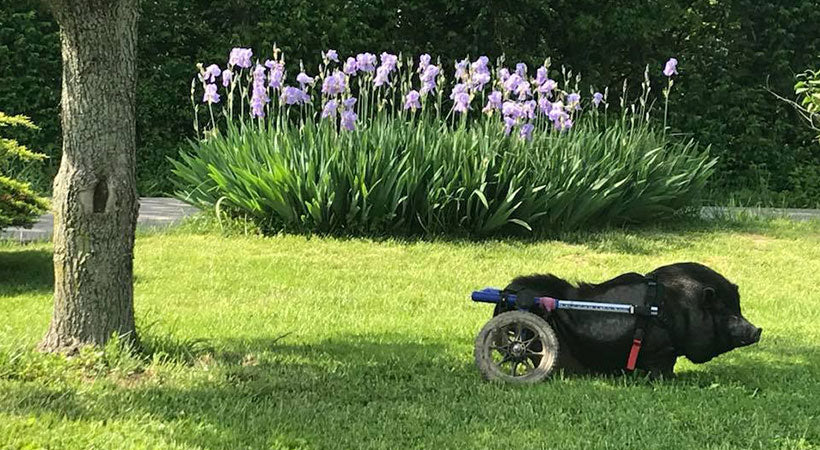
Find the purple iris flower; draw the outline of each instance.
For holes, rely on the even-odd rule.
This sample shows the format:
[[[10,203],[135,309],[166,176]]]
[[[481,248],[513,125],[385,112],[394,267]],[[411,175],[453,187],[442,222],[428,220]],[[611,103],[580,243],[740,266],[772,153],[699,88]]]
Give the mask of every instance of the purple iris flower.
[[[284,63],[279,62],[268,61],[271,62],[269,75],[268,74],[269,83],[268,83],[271,88],[277,89],[281,89],[285,76],[284,67]]]
[[[534,119],[536,110],[537,104],[535,100],[530,100],[523,103],[522,107],[522,111],[525,116],[530,119]]]
[[[678,62],[676,58],[670,58],[666,63],[663,73],[668,77],[671,77],[672,75],[676,75],[678,74],[677,67]]]
[[[483,111],[487,112],[496,109],[501,109],[502,103],[502,96],[501,92],[497,91],[492,91],[488,96],[488,100],[487,104],[483,110]]]
[[[595,107],[598,107],[600,103],[601,103],[603,99],[603,95],[599,92],[595,92],[593,95],[593,99],[592,101]]]
[[[430,65],[431,60],[431,56],[428,54],[422,54],[419,58],[419,65],[418,72],[421,73],[426,69],[426,67]]]
[[[345,91],[346,84],[345,77],[343,73],[337,70],[330,76],[326,78],[323,82],[322,93],[330,96],[334,96],[340,94]]]
[[[215,64],[210,64],[205,70],[203,74],[203,80],[207,83],[214,83],[216,78],[220,76],[221,72],[219,66]]]
[[[523,80],[515,86],[515,91],[518,95],[518,99],[522,101],[527,99],[531,94],[530,85],[529,81]]]
[[[356,113],[351,110],[345,110],[341,115],[341,124],[342,128],[349,131],[353,131],[355,128],[355,123],[358,117]]]
[[[549,119],[555,122],[559,120],[564,117],[568,116],[564,110],[564,104],[560,101],[559,101],[552,104],[552,108],[550,110],[548,114]]]
[[[426,82],[435,82],[436,78],[440,72],[440,70],[437,66],[433,65],[428,65],[420,76],[421,81]]]
[[[514,92],[518,85],[523,81],[521,76],[516,73],[514,73],[507,78],[503,83],[504,88],[508,92]]]
[[[489,72],[488,63],[489,65],[489,58],[486,56],[480,56],[476,61],[472,62],[471,67],[472,72],[480,73]]]
[[[356,62],[358,70],[365,72],[370,72],[374,71],[377,60],[375,55],[366,52],[356,55]]]
[[[525,63],[521,62],[516,64],[516,72],[520,77],[525,78],[527,73],[527,66]]]
[[[251,107],[251,117],[265,117],[264,105],[265,107],[265,102],[258,98],[252,98],[250,103]]]
[[[546,94],[550,94],[551,92],[557,88],[557,82],[551,79],[548,79],[545,81],[537,87],[537,91],[540,93]]]
[[[405,98],[404,109],[410,109],[415,110],[422,107],[419,100],[420,98],[420,93],[415,90],[411,90],[406,94]]]
[[[554,126],[556,130],[561,131],[565,131],[570,129],[573,125],[573,121],[567,116],[568,117],[563,117],[560,119],[556,121],[554,121]]]
[[[525,123],[527,124],[522,125],[520,131],[520,138],[528,141],[532,139],[532,132],[534,128],[534,125],[530,123]]]
[[[390,70],[387,66],[381,65],[383,66],[378,67],[376,71],[376,75],[374,79],[374,86],[379,87],[385,84],[385,83],[389,83],[389,76]]]
[[[576,110],[580,110],[580,95],[577,93],[570,93],[567,97],[567,103],[566,108],[569,110],[575,109]]]
[[[489,59],[485,56],[481,56],[470,65],[471,75],[470,73],[471,86],[476,90],[482,90],[485,85],[491,81],[491,75],[488,67]]]
[[[499,80],[503,83],[504,83],[509,79],[510,75],[510,74],[509,70],[505,68],[501,68],[498,72]]]
[[[467,85],[463,83],[457,83],[453,88],[451,93],[450,98],[451,99],[455,100],[456,96],[460,94],[468,92],[467,91]]]
[[[396,55],[387,53],[388,52],[382,52],[380,56],[381,66],[387,68],[387,73],[392,72],[396,68],[398,60]]]
[[[338,105],[336,100],[329,100],[324,106],[321,114],[321,118],[327,118],[333,116],[334,118],[337,112]]]
[[[339,62],[338,58],[338,54],[336,50],[330,49],[326,52],[322,52],[322,58],[329,61]]]
[[[573,123],[569,115],[564,110],[564,106],[561,101],[553,103],[551,110],[548,115],[550,120],[552,120],[555,129],[559,131],[564,131],[569,129],[572,127]]]
[[[467,68],[469,67],[470,63],[468,59],[464,59],[455,63],[455,79],[466,81],[468,75]]]
[[[343,71],[345,74],[352,75],[350,76],[355,75],[358,69],[356,59],[352,57],[348,57],[346,61],[343,66]]]
[[[538,108],[542,114],[547,115],[549,114],[552,109],[552,104],[546,97],[542,97],[538,99]]]
[[[225,69],[222,73],[222,83],[224,87],[228,87],[230,84],[232,80],[233,72],[229,69]]]
[[[286,86],[282,92],[281,98],[284,103],[288,105],[299,104],[306,103],[311,98],[308,94],[301,89],[289,86]]]
[[[516,121],[513,117],[506,116],[505,118],[504,116],[505,131],[505,135],[509,135],[511,132],[516,123]]]
[[[351,97],[349,98],[344,100],[343,103],[345,109],[349,110],[353,108],[357,101],[357,97]]]
[[[308,84],[313,84],[314,80],[314,79],[303,72],[301,72],[297,75],[296,79],[300,84],[302,89],[304,89],[304,86]]]
[[[455,98],[454,111],[461,113],[465,113],[469,110],[470,96],[467,92],[463,92],[456,94]]]
[[[220,97],[217,91],[217,86],[214,84],[205,84],[205,92],[203,98],[203,103],[217,103],[220,101]]]
[[[473,89],[479,91],[483,89],[486,84],[490,82],[491,78],[490,74],[488,73],[474,73],[471,78],[471,85]]]
[[[267,88],[265,85],[266,77],[265,73],[266,69],[263,65],[257,64],[253,71],[253,86],[251,102],[250,103],[252,108],[251,113],[252,117],[263,117],[265,114],[264,107],[270,100],[268,96]]]
[[[436,85],[436,79],[440,71],[438,67],[434,65],[428,65],[420,76],[420,78],[423,84],[420,91],[420,95],[425,95],[429,92],[435,91]]]
[[[251,67],[252,50],[247,48],[233,48],[231,51],[228,62],[229,66],[238,66],[243,68],[247,68]]]
[[[513,101],[505,101],[502,106],[501,110],[503,115],[515,119],[517,119],[523,115],[524,113],[521,105]]]
[[[548,75],[547,70],[546,68],[542,66],[537,69],[536,75],[535,84],[540,87],[542,85],[548,80]]]

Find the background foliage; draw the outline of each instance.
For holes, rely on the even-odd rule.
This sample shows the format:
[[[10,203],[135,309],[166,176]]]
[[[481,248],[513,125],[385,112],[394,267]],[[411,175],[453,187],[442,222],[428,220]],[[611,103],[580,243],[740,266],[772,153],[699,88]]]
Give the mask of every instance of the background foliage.
[[[11,175],[9,168],[14,163],[24,163],[44,160],[44,155],[33,152],[16,140],[3,137],[3,133],[0,133],[0,230],[10,226],[28,226],[46,209],[47,203],[32,191],[29,184],[15,179]],[[11,127],[20,127],[28,129],[36,129],[35,125],[25,116],[9,116],[0,111],[0,132],[4,132]]]
[[[807,121],[809,126],[818,134],[818,141],[820,141],[820,69],[815,70],[807,70],[803,73],[797,76],[798,81],[795,85],[795,92],[798,96],[799,103],[797,103],[799,111],[802,113],[803,118]]]
[[[195,62],[223,62],[228,49],[241,44],[267,53],[275,40],[293,58],[303,58],[306,64],[316,64],[321,49],[336,48],[341,54],[388,49],[408,53],[428,52],[446,59],[486,53],[492,58],[506,52],[509,60],[524,60],[533,64],[547,54],[585,75],[585,81],[601,86],[606,81],[632,77],[636,87],[647,62],[659,70],[670,55],[681,61],[671,124],[675,130],[712,146],[712,154],[721,158],[712,187],[716,198],[725,199],[728,191],[744,200],[817,207],[820,197],[805,192],[819,192],[820,152],[811,134],[788,104],[776,101],[766,88],[781,93],[792,92],[794,74],[817,64],[820,47],[820,0],[754,1],[750,0],[694,1],[629,0],[622,2],[567,0],[505,2],[491,1],[380,0],[312,2],[301,0],[144,0],[140,31],[138,101],[138,177],[142,194],[169,190],[170,165],[165,156],[173,156],[192,132],[188,93]],[[57,26],[39,3],[0,0],[0,105],[10,113],[26,113],[43,127],[29,142],[52,157],[59,153],[58,114],[60,64]],[[50,158],[39,177],[31,176],[40,189],[48,188],[50,178],[56,171],[59,158]]]

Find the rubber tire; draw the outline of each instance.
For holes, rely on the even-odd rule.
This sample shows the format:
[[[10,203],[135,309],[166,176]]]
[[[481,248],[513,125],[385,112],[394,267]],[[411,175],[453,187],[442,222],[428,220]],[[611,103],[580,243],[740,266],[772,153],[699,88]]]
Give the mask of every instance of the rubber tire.
[[[517,310],[502,313],[492,318],[481,330],[476,338],[474,353],[475,361],[482,378],[489,381],[501,381],[516,384],[530,384],[542,381],[550,374],[555,367],[558,359],[559,343],[555,333],[547,322],[539,316],[529,312]],[[492,358],[493,351],[490,347],[492,333],[496,328],[504,327],[519,322],[537,333],[545,353],[538,366],[526,375],[513,377],[506,373],[499,370]]]

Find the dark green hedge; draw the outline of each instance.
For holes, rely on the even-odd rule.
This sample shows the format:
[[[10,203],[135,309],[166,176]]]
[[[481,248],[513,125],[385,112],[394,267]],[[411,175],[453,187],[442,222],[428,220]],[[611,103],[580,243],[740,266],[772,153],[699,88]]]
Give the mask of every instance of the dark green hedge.
[[[765,88],[784,94],[792,92],[794,74],[818,65],[820,54],[820,0],[719,1],[641,0],[602,2],[598,0],[506,1],[417,0],[411,1],[381,0],[309,2],[302,0],[144,0],[140,29],[138,115],[138,174],[143,194],[168,189],[169,157],[191,133],[189,83],[197,61],[223,63],[231,46],[251,46],[258,52],[268,52],[275,41],[287,52],[289,60],[315,64],[322,49],[335,48],[342,54],[387,49],[416,54],[424,51],[447,58],[505,53],[509,60],[523,59],[534,65],[546,56],[583,74],[586,81],[615,88],[628,76],[636,87],[648,62],[658,82],[662,64],[670,55],[678,58],[681,73],[673,98],[671,125],[679,132],[689,134],[711,147],[721,162],[712,186],[719,191],[746,192],[752,198],[767,200],[788,199],[795,206],[817,206],[820,199],[805,192],[819,192],[820,151],[811,134],[787,104],[777,101]],[[55,25],[43,8],[17,0],[0,0],[0,105],[7,113],[28,113],[43,129],[26,141],[50,155],[58,156],[59,48]],[[57,169],[57,158],[53,158],[40,184]]]

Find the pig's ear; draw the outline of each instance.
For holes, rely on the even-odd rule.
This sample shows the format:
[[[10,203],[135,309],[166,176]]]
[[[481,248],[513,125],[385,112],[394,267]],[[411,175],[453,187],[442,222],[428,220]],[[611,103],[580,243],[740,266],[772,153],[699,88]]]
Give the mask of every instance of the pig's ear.
[[[716,296],[716,291],[711,287],[707,287],[703,289],[701,301],[702,305],[707,308],[711,308],[716,306],[714,301]]]

